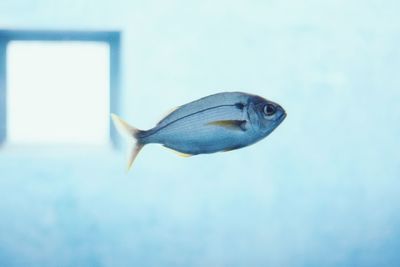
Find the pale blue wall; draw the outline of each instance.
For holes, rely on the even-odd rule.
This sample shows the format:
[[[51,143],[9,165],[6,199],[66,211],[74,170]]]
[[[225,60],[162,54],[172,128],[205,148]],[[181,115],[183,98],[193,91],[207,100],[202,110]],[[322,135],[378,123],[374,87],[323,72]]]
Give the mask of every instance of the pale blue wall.
[[[288,112],[288,118],[271,136],[257,145],[235,152],[182,159],[157,146],[145,147],[129,175],[124,174],[123,152],[73,149],[0,149],[0,266],[400,266],[400,155],[399,148],[400,126],[400,25],[398,1],[316,0],[310,1],[142,1],[0,0],[0,28],[122,30],[123,51],[122,116],[139,128],[149,128],[170,108],[208,94],[220,91],[239,90],[257,93],[282,104]]]

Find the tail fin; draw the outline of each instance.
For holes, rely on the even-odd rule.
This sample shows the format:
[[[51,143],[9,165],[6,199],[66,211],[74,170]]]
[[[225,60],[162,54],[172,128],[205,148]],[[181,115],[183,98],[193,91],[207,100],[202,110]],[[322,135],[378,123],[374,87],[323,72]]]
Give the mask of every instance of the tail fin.
[[[128,153],[127,172],[129,170],[133,162],[142,148],[143,148],[144,144],[141,144],[139,140],[136,137],[137,133],[141,131],[131,126],[126,122],[116,115],[115,114],[111,114],[112,119],[116,128],[121,135],[127,140],[129,144]]]

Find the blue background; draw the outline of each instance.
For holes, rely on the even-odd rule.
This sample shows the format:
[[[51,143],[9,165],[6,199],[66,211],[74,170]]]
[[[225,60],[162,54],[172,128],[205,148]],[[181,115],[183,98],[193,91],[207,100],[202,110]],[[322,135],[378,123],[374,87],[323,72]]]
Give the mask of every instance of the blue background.
[[[399,148],[400,126],[400,25],[398,1],[317,0],[301,1],[142,1],[0,0],[0,27],[6,29],[122,30],[122,58],[121,115],[134,125],[144,129],[152,127],[166,111],[175,106],[220,91],[248,91],[280,103],[287,111],[288,117],[269,137],[256,145],[238,151],[181,159],[159,146],[145,146],[128,176],[124,171],[124,153],[118,150],[77,147],[6,147],[0,150],[0,266],[400,266],[400,156]]]

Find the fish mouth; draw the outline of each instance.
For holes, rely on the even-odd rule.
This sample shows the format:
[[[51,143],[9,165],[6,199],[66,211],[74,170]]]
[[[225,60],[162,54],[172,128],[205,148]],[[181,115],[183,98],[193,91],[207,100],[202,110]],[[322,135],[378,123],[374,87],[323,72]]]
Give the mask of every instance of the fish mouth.
[[[278,122],[282,122],[287,116],[287,114],[284,110],[283,112],[280,116],[278,120],[280,121]]]

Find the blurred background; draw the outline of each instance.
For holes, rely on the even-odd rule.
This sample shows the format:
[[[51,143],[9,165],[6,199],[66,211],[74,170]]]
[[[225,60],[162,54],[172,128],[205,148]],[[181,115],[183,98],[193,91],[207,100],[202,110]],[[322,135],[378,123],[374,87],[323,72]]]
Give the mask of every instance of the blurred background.
[[[400,266],[400,104],[400,25],[398,1],[315,0],[305,1],[188,1],[0,0],[0,234],[0,266],[313,266]],[[160,146],[147,146],[140,154],[130,172],[125,174],[125,152],[109,121],[109,111],[116,112],[137,128],[150,129],[169,109],[207,95],[223,91],[243,91],[261,95],[282,105],[288,113],[286,120],[267,138],[254,146],[231,152],[181,159]]]

